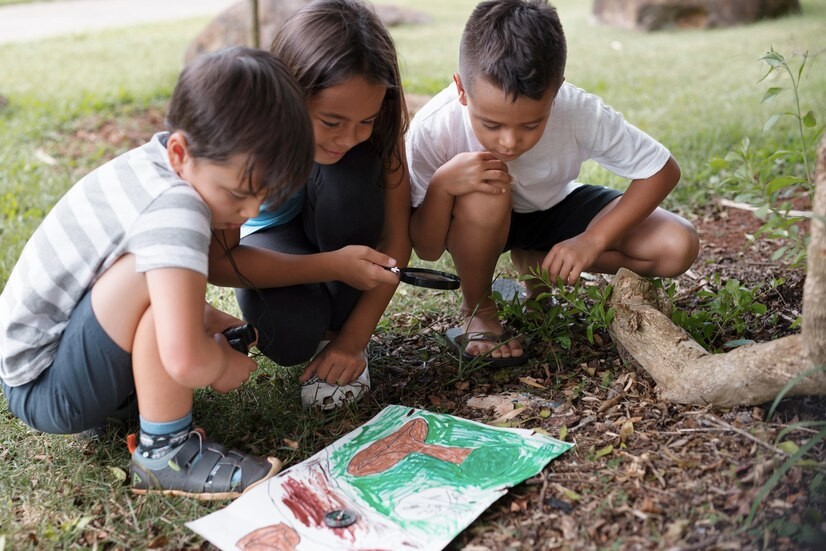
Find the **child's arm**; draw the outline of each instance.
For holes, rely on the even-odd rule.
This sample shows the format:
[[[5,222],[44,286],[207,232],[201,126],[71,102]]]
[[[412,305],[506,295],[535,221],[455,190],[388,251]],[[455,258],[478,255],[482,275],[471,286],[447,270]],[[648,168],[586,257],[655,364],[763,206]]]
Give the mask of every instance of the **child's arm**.
[[[494,195],[504,193],[511,180],[506,164],[496,159],[492,154],[485,152],[467,152],[458,154],[434,172],[427,189],[423,202],[412,214],[410,228],[412,242],[418,256],[424,260],[436,261],[446,249],[446,240],[451,221],[455,197],[475,192],[490,194]]]
[[[206,326],[208,319],[205,314],[204,300],[206,289],[206,277],[196,272],[184,269],[166,268],[146,271],[146,279],[151,303],[160,360],[168,374],[178,383],[189,388],[212,386],[216,390],[224,392],[240,386],[258,366],[250,357],[233,350],[219,331],[210,331]]]
[[[563,283],[573,284],[579,277],[581,273],[591,267],[602,253],[617,247],[625,236],[647,218],[662,202],[678,183],[681,175],[677,162],[671,156],[664,166],[654,175],[645,179],[633,180],[614,208],[601,217],[592,222],[582,234],[557,244],[551,249],[542,262],[542,269],[547,270],[551,283],[561,278]]]
[[[366,246],[352,245],[333,251],[307,255],[289,254],[262,248],[240,245],[240,230],[215,230],[210,246],[209,259],[209,282],[219,286],[243,288],[268,288],[329,281],[341,281],[360,290],[371,289],[381,284],[394,284],[398,277],[384,269],[381,266],[395,266],[395,261],[392,257]]]
[[[314,374],[332,384],[338,381],[345,383],[355,380],[364,369],[362,354],[391,299],[398,284],[398,276],[395,276],[394,285],[382,285],[363,293],[342,328],[339,334],[308,366],[300,378],[302,382],[308,379]],[[411,251],[409,234],[410,206],[410,185],[403,145],[399,145],[402,157],[400,167],[386,172],[384,225],[378,249],[397,260],[397,265],[402,267],[407,265]]]

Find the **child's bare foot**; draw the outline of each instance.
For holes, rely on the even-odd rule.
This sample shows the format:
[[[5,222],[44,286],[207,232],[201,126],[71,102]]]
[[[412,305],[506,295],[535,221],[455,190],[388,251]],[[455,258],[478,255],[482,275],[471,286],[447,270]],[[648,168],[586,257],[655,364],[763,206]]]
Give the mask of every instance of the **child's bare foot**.
[[[454,327],[447,331],[448,340],[456,347],[463,361],[469,362],[479,359],[482,363],[495,367],[505,367],[521,365],[525,363],[528,358],[519,340],[505,329],[498,318],[498,309],[496,303],[489,298],[473,308],[469,307],[467,300],[463,301],[462,312],[465,319],[462,327]]]
[[[505,334],[504,328],[498,319],[476,316],[467,317],[463,326],[465,346],[464,351],[466,355],[475,357],[486,355],[492,358],[517,358],[523,356],[524,352],[518,339]]]

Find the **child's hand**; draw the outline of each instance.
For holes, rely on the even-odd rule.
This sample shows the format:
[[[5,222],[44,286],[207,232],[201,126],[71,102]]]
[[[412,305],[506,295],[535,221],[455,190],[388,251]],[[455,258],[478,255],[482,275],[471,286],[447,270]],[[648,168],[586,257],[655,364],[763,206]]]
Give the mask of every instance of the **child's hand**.
[[[465,152],[457,155],[438,169],[434,174],[433,179],[442,182],[442,188],[449,194],[455,197],[475,192],[497,195],[505,192],[506,186],[510,185],[511,179],[507,165],[488,152]]]
[[[366,246],[356,245],[349,245],[331,253],[337,259],[338,265],[336,271],[337,279],[355,288],[363,291],[372,289],[382,284],[397,284],[399,280],[398,276],[383,268],[386,266],[391,267],[396,265],[396,261],[387,255]]]
[[[567,240],[557,243],[544,258],[541,266],[543,270],[547,272],[551,283],[559,281],[563,284],[573,285],[584,271],[588,270],[595,262],[603,250],[598,244],[592,241],[583,233]]]
[[[363,354],[364,349],[351,350],[340,342],[334,339],[311,361],[299,379],[302,384],[314,375],[328,383],[340,385],[349,384],[360,376],[366,366]]]
[[[218,344],[222,347],[227,359],[227,367],[220,377],[210,385],[215,391],[223,393],[236,389],[248,379],[251,373],[258,368],[257,363],[250,357],[233,349],[229,344],[224,335],[220,333],[216,333],[213,337]]]

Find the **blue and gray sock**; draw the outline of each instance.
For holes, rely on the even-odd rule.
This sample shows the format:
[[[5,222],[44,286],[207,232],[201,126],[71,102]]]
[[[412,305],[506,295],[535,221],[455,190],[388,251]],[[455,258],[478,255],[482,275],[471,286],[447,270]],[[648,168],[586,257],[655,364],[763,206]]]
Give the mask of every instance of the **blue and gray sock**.
[[[133,454],[133,458],[150,469],[158,469],[163,467],[167,462],[171,453],[175,452],[188,439],[193,427],[191,412],[177,420],[159,423],[148,421],[141,416],[140,423],[139,445]]]
[[[193,429],[192,415],[191,412],[182,418],[174,421],[161,423],[150,422],[141,417],[140,424],[139,444],[132,456],[134,461],[151,470],[160,470],[167,466],[171,458],[175,456],[178,450],[188,439]],[[241,482],[241,469],[236,469],[232,476],[230,484],[233,488]],[[208,483],[219,467],[217,464],[208,477]],[[198,461],[199,457],[192,462],[194,463]]]

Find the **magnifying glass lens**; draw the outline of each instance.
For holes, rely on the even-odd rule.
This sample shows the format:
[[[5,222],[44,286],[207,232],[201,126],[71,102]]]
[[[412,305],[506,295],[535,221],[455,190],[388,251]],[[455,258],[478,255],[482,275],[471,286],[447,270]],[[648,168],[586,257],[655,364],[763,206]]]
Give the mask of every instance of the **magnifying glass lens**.
[[[404,268],[399,270],[400,281],[413,285],[426,288],[442,290],[451,290],[460,288],[460,280],[458,276],[445,272],[421,268]]]

